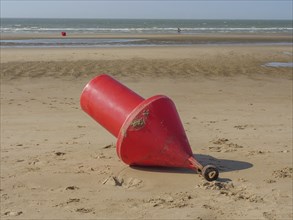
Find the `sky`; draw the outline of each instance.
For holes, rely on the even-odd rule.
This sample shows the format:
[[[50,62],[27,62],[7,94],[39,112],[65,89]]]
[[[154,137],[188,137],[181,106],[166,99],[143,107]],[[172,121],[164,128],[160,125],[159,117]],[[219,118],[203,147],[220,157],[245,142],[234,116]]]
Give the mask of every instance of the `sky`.
[[[104,1],[98,0],[22,0],[1,0],[1,18],[78,18],[128,18],[133,19],[137,18],[146,19],[283,19],[292,20],[293,9],[293,0],[228,0],[224,1],[218,0],[207,0],[203,1],[199,0],[156,0],[106,0]]]

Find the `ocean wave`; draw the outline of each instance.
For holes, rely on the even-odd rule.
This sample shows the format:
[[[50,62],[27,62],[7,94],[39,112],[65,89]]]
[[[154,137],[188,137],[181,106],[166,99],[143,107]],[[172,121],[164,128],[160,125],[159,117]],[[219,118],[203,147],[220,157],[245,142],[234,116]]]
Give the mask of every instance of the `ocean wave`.
[[[135,27],[119,28],[110,28],[100,27],[92,28],[94,27],[78,28],[59,27],[57,28],[47,28],[32,26],[34,27],[22,27],[16,26],[18,27],[1,27],[0,32],[4,33],[31,32],[39,33],[46,32],[44,33],[53,32],[59,32],[64,31],[76,33],[83,33],[81,32],[90,33],[136,33],[134,32],[143,33],[163,33],[176,32],[178,28],[170,27],[150,27],[146,28],[142,27],[134,28]],[[292,32],[293,28],[291,27],[189,27],[183,28],[185,27],[180,27],[181,31],[187,33],[211,32],[270,32]]]

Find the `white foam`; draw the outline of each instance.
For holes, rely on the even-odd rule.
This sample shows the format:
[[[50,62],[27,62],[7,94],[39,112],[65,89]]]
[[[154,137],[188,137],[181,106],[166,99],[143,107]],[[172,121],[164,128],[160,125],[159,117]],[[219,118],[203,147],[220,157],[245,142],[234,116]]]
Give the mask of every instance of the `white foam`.
[[[269,67],[293,67],[293,62],[272,62],[264,64],[264,66]]]

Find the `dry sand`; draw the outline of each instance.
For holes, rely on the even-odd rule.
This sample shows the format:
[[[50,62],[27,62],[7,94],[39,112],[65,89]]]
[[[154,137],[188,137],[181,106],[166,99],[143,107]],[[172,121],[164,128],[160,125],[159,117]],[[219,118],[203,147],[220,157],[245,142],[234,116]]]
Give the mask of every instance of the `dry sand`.
[[[287,46],[212,46],[174,47],[85,49],[1,49],[1,219],[135,219],[292,219],[292,68],[275,68],[261,66],[267,62],[292,62],[292,48]],[[220,168],[220,180],[209,184],[199,175],[185,169],[134,168],[123,164],[116,155],[115,146],[116,139],[81,110],[79,106],[79,96],[84,86],[91,78],[101,73],[110,74],[144,97],[160,94],[168,95],[175,102],[183,123],[193,151],[198,160],[204,164],[213,163]]]

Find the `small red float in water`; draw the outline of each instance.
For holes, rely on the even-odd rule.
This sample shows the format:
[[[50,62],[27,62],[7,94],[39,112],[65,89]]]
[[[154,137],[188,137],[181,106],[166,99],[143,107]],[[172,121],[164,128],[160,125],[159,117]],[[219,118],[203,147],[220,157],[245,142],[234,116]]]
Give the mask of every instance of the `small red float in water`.
[[[202,166],[194,157],[182,124],[174,103],[168,97],[161,95],[154,96],[146,100],[108,75],[100,75],[91,80],[85,87],[81,95],[80,102],[82,109],[117,138],[118,138],[116,148],[118,155],[123,162],[129,165],[151,166],[178,167],[189,168],[201,173],[207,181],[212,181],[218,178],[219,173],[216,167],[212,165]]]
[[[67,34],[66,32],[61,32],[61,35],[65,37]]]

